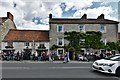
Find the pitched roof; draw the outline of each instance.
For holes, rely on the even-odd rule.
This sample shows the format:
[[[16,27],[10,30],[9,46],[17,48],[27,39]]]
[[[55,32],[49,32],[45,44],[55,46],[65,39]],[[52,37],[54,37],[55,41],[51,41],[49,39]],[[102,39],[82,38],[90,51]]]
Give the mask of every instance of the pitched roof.
[[[104,19],[104,14],[101,14],[100,17],[99,15],[97,19],[87,19],[87,15],[85,14],[80,18],[52,18],[52,14],[50,14],[49,17],[49,23],[52,24],[117,24],[120,22],[106,19]]]
[[[60,19],[56,18],[54,18],[50,20],[49,23],[52,24],[50,23],[55,24],[118,24],[119,22],[106,19],[101,20],[95,19],[85,19],[87,20],[83,19],[85,20],[81,19],[71,19],[65,18],[67,19],[63,18],[64,19],[58,18]]]
[[[0,23],[2,23],[6,21],[8,19],[10,19],[12,22],[14,17],[10,12],[7,12],[7,17],[0,17]]]
[[[10,30],[5,37],[3,41],[4,42],[12,42],[10,41],[15,42],[34,42],[32,41],[39,42],[49,42],[49,31],[37,30],[22,30],[10,29]]]
[[[0,23],[6,22],[5,21],[9,18],[5,17],[0,17]]]

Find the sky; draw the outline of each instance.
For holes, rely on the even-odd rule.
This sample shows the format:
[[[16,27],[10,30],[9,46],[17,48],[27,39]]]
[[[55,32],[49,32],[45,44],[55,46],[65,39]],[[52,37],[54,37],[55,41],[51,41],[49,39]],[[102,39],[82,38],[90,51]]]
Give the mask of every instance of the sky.
[[[26,0],[0,0],[0,17],[2,17],[7,16],[7,12],[11,12],[14,16],[14,21],[16,25],[17,29],[22,29],[39,30],[49,30],[49,16],[50,12],[52,14],[54,18],[82,18],[80,17],[84,14],[87,14],[87,17],[90,18],[96,19],[100,14],[104,14],[105,15],[105,19],[108,19],[118,21],[118,1],[120,0],[114,0],[114,3],[113,0],[79,0],[45,0]]]

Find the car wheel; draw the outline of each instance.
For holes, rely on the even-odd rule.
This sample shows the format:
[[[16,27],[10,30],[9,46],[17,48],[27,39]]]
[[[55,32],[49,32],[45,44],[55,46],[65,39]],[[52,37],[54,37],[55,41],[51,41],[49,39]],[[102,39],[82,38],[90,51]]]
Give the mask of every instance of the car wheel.
[[[120,67],[118,67],[116,71],[116,76],[120,77]]]

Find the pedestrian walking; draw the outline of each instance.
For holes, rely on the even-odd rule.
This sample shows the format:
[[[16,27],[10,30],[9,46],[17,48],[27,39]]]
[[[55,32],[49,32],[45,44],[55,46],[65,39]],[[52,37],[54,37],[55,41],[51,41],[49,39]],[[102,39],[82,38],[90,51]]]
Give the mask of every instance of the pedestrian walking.
[[[65,54],[63,63],[68,63],[68,58],[67,51]]]

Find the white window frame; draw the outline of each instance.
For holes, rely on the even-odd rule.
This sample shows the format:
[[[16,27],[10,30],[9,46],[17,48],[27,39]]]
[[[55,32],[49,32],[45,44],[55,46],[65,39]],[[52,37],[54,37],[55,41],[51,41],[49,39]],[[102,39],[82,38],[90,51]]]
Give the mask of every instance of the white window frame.
[[[63,31],[63,27],[64,29],[63,25],[57,25],[57,32],[60,33],[62,33]],[[59,31],[59,26],[62,26],[62,31],[60,32]]]
[[[79,43],[81,46],[81,41],[83,41],[84,43],[82,44],[86,44],[85,43],[85,39],[80,39],[80,43]]]
[[[24,46],[30,46],[30,42],[24,42]],[[26,45],[27,44],[29,45]]]
[[[101,40],[106,46],[107,40],[106,39],[101,39]]]
[[[85,25],[79,25],[79,31],[81,32],[85,32]],[[81,30],[80,26],[83,26],[83,29],[81,31],[80,28]]]
[[[106,33],[106,26],[102,24],[100,26],[100,32],[102,33]],[[104,30],[101,30],[101,27],[104,27]]]
[[[64,46],[64,38],[60,38],[62,39],[62,45],[59,45],[59,38],[57,38],[57,45],[60,46]]]

